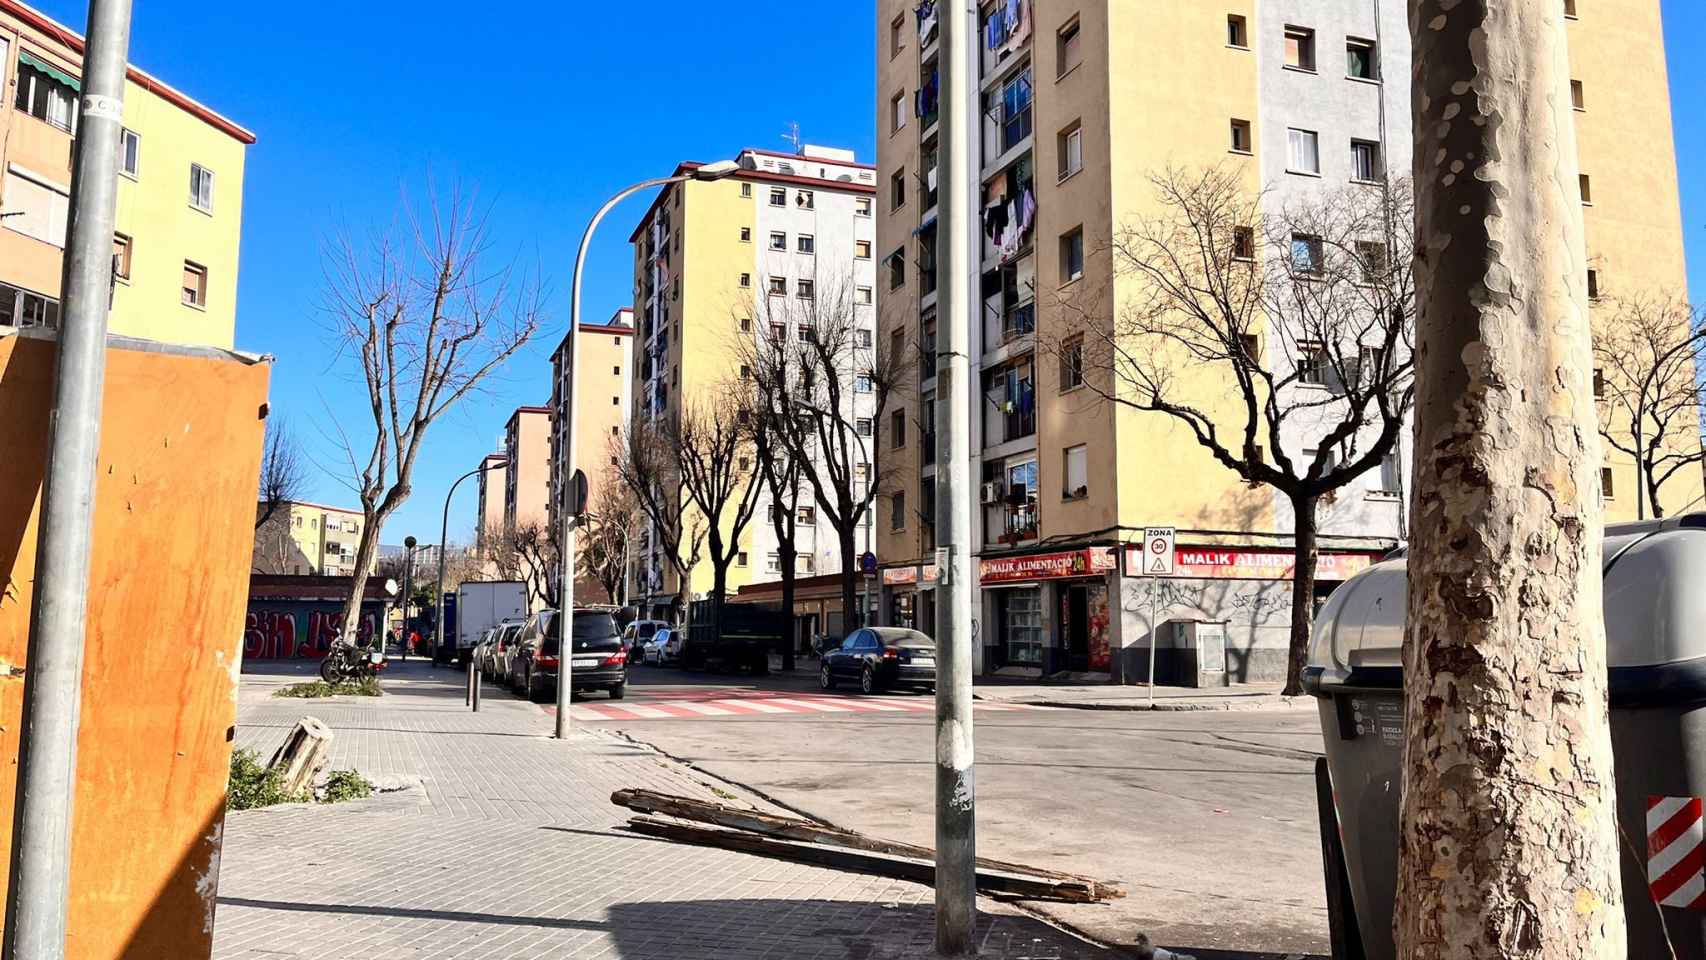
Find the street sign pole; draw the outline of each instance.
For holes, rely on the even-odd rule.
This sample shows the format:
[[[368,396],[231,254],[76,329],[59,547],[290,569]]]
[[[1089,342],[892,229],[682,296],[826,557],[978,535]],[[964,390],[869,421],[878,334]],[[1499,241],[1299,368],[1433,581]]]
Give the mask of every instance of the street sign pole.
[[[1149,645],[1148,696],[1149,705],[1152,710],[1155,702],[1157,648],[1159,644],[1158,603],[1161,578],[1173,576],[1175,561],[1176,529],[1172,527],[1145,527],[1141,555],[1141,574],[1146,578],[1149,597]]]

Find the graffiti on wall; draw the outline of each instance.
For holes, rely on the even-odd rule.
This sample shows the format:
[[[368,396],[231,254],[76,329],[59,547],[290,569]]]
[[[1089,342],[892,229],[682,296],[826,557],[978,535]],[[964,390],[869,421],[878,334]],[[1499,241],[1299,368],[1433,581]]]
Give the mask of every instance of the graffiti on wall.
[[[324,656],[338,635],[342,618],[340,609],[328,604],[287,604],[274,608],[251,607],[247,615],[244,635],[243,654],[245,659],[317,659]],[[370,607],[362,613],[357,630],[358,640],[370,640],[378,630],[380,615],[376,607]]]

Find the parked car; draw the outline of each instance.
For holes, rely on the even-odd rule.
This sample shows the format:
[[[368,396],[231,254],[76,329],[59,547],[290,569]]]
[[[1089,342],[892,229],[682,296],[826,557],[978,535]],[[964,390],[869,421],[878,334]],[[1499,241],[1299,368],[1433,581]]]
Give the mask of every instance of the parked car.
[[[492,642],[490,658],[492,662],[491,677],[493,681],[513,685],[513,672],[515,664],[516,642],[526,620],[504,620],[495,630]]]
[[[615,625],[611,609],[577,609],[574,619],[571,652],[571,693],[604,689],[613,700],[624,699],[628,675],[628,654]],[[560,674],[562,642],[559,611],[545,610],[529,618],[518,645],[519,681],[516,688],[534,702],[542,702],[554,695]]]
[[[498,629],[494,627],[484,631],[472,649],[472,655],[475,665],[482,678],[489,680],[491,676],[491,664],[490,657],[493,641]]]
[[[935,645],[931,638],[916,630],[892,627],[860,628],[849,634],[839,648],[827,650],[822,658],[819,680],[822,689],[831,690],[841,681],[857,683],[862,693],[870,694],[886,688],[908,686],[934,692],[936,680]]]
[[[652,639],[659,630],[667,629],[671,626],[668,622],[659,620],[636,620],[625,627],[621,633],[622,641],[631,661],[640,661],[643,657],[644,644]]]
[[[645,664],[663,666],[673,662],[668,652],[671,641],[679,631],[672,628],[664,628],[656,631],[652,638],[640,644],[642,653],[640,660]],[[675,655],[679,657],[679,643],[677,641]]]

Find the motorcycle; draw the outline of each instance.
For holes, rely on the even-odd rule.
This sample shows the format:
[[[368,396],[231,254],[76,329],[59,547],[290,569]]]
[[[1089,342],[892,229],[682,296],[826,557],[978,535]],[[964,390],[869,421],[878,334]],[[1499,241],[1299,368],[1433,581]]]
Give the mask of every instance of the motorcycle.
[[[320,665],[319,672],[322,679],[329,684],[358,681],[370,677],[375,677],[385,658],[383,652],[359,641],[353,644],[341,639],[334,641]]]

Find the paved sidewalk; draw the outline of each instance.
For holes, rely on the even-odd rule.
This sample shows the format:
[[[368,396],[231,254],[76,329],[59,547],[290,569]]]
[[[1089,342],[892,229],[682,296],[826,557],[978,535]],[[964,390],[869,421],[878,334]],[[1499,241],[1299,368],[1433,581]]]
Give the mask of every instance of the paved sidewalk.
[[[594,957],[618,960],[851,958],[878,960],[932,956],[932,891],[925,886],[628,835],[616,829],[627,815],[607,800],[614,788],[638,787],[765,808],[764,802],[609,733],[584,728],[568,743],[552,741],[545,712],[522,701],[492,697],[477,716],[464,709],[456,676],[411,663],[386,672],[387,697],[305,701],[272,698],[271,691],[300,675],[244,675],[237,744],[269,754],[300,715],[317,715],[335,730],[330,769],[353,767],[393,790],[371,800],[333,806],[291,806],[233,813],[227,818],[215,930],[217,960],[450,960]],[[985,957],[1075,960],[1108,954],[1001,904],[984,901],[980,940]]]
[[[1151,707],[1149,687],[1106,684],[1077,685],[981,678],[974,687],[974,697],[980,701],[1081,709],[1183,711],[1297,709],[1315,709],[1314,699],[1308,696],[1286,697],[1279,694],[1283,684],[1240,684],[1219,688],[1192,688],[1157,686]]]

